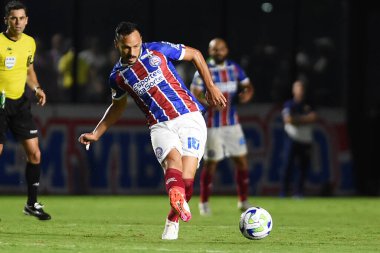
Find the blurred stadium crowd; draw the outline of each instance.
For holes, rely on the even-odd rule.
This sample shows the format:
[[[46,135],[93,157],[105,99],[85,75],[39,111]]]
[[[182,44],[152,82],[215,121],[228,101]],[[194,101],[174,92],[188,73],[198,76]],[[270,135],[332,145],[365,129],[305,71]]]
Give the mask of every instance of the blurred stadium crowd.
[[[295,78],[301,78],[308,82],[311,89],[312,98],[318,105],[337,107],[344,105],[345,97],[342,91],[347,84],[344,77],[347,72],[347,64],[343,63],[348,53],[346,39],[348,35],[344,28],[347,24],[347,0],[314,2],[294,0],[284,1],[209,1],[205,2],[196,0],[189,3],[183,3],[169,0],[157,1],[124,1],[114,0],[110,2],[72,1],[57,1],[53,2],[35,1],[29,3],[31,24],[26,31],[37,39],[38,45],[35,66],[41,82],[48,94],[50,103],[65,103],[69,102],[88,103],[101,103],[110,101],[107,83],[108,74],[119,57],[113,48],[113,29],[120,20],[131,20],[139,24],[143,32],[143,39],[149,41],[158,41],[162,40],[186,44],[199,49],[206,55],[208,42],[212,38],[217,36],[222,37],[229,43],[231,50],[231,58],[240,63],[252,80],[256,90],[254,102],[265,103],[273,103],[282,102],[291,95],[291,85]],[[188,85],[195,70],[192,65],[185,64],[177,66]],[[45,9],[43,17],[38,13]]]

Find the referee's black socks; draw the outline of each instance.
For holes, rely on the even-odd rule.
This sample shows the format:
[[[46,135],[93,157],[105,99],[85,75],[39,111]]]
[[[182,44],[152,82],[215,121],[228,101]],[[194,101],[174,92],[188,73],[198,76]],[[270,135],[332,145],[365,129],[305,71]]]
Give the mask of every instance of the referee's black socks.
[[[26,167],[25,175],[26,177],[27,187],[28,197],[27,201],[27,205],[32,206],[37,202],[37,195],[40,177],[40,164],[34,164],[27,162]]]

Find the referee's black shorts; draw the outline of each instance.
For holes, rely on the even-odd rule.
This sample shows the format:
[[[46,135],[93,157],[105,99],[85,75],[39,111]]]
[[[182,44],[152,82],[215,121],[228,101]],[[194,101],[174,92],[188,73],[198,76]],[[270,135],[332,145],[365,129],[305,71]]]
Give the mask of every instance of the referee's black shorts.
[[[8,129],[10,130],[17,141],[20,141],[37,137],[38,133],[37,128],[32,116],[31,111],[31,103],[29,99],[24,95],[20,98],[15,100],[7,98],[5,104],[5,109],[0,108],[0,144],[4,144],[6,138],[6,134]]]

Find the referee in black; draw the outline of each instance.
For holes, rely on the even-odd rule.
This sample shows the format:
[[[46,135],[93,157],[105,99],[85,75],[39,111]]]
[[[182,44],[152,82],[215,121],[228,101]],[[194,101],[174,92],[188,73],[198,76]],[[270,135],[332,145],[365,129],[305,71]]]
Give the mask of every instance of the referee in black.
[[[21,142],[27,157],[27,163],[25,172],[27,185],[28,195],[27,202],[22,211],[27,215],[35,216],[40,220],[50,220],[51,216],[43,210],[43,205],[37,201],[37,192],[39,187],[41,154],[39,147],[38,136],[38,132],[31,113],[31,104],[25,93],[25,84],[34,91],[36,97],[39,105],[43,106],[46,101],[46,95],[39,85],[36,74],[33,67],[33,60],[36,48],[35,40],[31,37],[23,33],[28,21],[26,6],[22,3],[18,1],[9,1],[5,7],[5,15],[4,20],[7,27],[5,32],[0,34],[0,122],[0,154],[2,153],[7,130],[10,130],[16,139]]]

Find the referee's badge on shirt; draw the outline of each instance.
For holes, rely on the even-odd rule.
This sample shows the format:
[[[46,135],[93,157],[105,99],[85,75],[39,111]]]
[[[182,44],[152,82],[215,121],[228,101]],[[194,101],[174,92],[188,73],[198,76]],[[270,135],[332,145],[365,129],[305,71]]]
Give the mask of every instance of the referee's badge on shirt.
[[[15,66],[16,62],[16,57],[14,56],[7,56],[5,59],[5,63],[6,69],[11,69]]]

